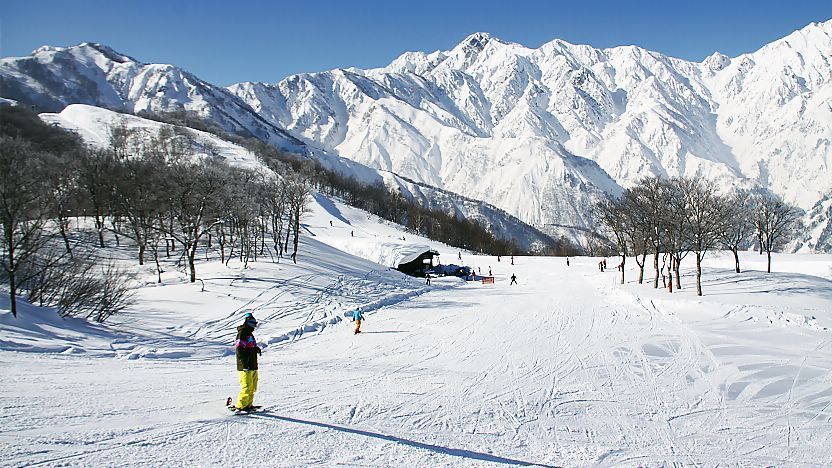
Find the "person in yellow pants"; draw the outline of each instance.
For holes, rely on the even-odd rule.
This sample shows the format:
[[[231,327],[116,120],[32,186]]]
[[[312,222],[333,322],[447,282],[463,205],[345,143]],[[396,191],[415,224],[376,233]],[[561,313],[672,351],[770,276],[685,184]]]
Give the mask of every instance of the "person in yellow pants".
[[[238,371],[241,390],[237,399],[237,408],[245,410],[246,408],[250,408],[253,404],[254,394],[257,390],[258,380],[258,370],[244,370],[242,371]]]
[[[261,354],[261,350],[257,345],[253,332],[257,325],[257,322],[252,313],[245,313],[243,325],[237,327],[237,336],[235,342],[235,350],[239,380],[241,386],[241,390],[238,396],[236,408],[243,411],[248,411],[253,409],[254,394],[257,390],[258,380],[258,367],[257,356]]]

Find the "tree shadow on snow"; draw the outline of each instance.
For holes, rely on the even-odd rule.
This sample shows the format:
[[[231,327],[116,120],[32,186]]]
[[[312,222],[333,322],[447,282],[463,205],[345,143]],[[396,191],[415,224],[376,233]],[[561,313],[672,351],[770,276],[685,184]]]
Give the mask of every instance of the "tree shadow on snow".
[[[770,294],[798,296],[804,294],[811,293],[821,297],[832,298],[832,282],[823,278],[797,273],[768,273],[750,270],[737,274],[732,270],[719,270],[709,278],[703,278],[702,284],[704,289],[714,287],[718,289],[714,293],[727,295],[736,294],[759,294],[763,293]]]
[[[480,460],[488,462],[524,466],[550,466],[541,464],[522,461],[469,450],[451,448],[409,440],[394,436],[331,424],[299,419],[267,413],[258,413],[251,416],[258,418],[279,420],[292,423],[309,425],[388,441],[443,454],[458,457],[475,460]]]

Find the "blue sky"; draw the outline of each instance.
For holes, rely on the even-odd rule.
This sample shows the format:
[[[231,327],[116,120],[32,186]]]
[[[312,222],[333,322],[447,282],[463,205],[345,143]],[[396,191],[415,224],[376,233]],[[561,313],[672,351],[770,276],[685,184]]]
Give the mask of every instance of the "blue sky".
[[[673,56],[699,61],[717,49],[730,56],[752,51],[809,23],[832,19],[832,0],[773,1],[769,0],[629,1],[579,0],[567,1],[466,1],[401,0],[348,2],[324,0],[262,1],[101,0],[97,1],[5,0],[0,4],[0,56],[23,56],[42,45],[68,46],[87,41],[104,43],[143,62],[173,63],[214,84],[227,85],[242,81],[276,82],[290,74],[353,66],[367,68],[385,65],[404,51],[449,49],[473,32],[485,31],[503,39],[534,47],[556,38],[601,47],[633,44]]]

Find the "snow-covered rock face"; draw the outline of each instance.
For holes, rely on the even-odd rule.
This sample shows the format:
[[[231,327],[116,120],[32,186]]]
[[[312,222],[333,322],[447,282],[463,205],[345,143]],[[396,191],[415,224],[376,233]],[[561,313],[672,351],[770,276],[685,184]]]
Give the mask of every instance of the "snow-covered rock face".
[[[225,90],[211,86],[172,66],[142,64],[99,45],[85,44],[69,49],[41,48],[28,58],[0,60],[4,97],[19,100],[29,95],[55,105],[77,102],[136,110],[185,106],[232,128],[238,124],[267,139],[281,131],[323,152],[493,204],[531,224],[592,227],[591,203],[606,194],[615,194],[647,175],[700,177],[725,188],[761,186],[808,210],[832,190],[832,21],[810,25],[755,52],[732,59],[717,52],[698,64],[632,46],[601,49],[554,40],[535,49],[499,40],[486,33],[472,34],[451,50],[430,53],[406,52],[386,67],[368,70],[349,69],[291,76],[276,84],[240,83]],[[830,240],[812,239],[809,245],[829,245]]]

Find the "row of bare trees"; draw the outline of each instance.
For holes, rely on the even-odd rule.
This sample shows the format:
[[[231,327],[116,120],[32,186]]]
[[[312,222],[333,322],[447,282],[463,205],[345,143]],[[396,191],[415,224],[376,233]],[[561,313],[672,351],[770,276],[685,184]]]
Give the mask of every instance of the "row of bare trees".
[[[0,112],[4,129],[0,133],[0,228],[2,232],[2,274],[9,287],[12,314],[17,315],[16,295],[25,292],[32,303],[58,307],[65,316],[83,314],[100,321],[126,306],[129,286],[124,272],[94,250],[114,241],[117,247],[136,248],[136,259],[141,266],[151,257],[161,282],[160,256],[178,256],[178,262],[186,264],[192,283],[197,279],[195,262],[200,251],[208,257],[216,251],[225,264],[235,257],[245,264],[267,256],[276,261],[288,255],[296,262],[302,218],[309,199],[309,186],[296,174],[231,167],[210,148],[201,148],[187,130],[164,127],[156,134],[115,126],[110,131],[110,148],[94,149],[86,147],[77,135],[44,125],[35,115],[26,115],[19,110],[4,107]]]
[[[620,271],[623,285],[625,265],[628,258],[633,257],[638,266],[640,285],[644,280],[644,271],[648,255],[652,255],[652,261],[655,272],[653,286],[658,289],[660,278],[666,288],[681,288],[680,267],[682,260],[693,252],[696,262],[696,278],[697,294],[701,296],[702,261],[708,252],[721,247],[734,253],[736,273],[740,272],[739,252],[754,245],[767,255],[767,271],[771,272],[771,253],[780,249],[793,239],[800,227],[801,211],[769,193],[738,190],[726,195],[718,192],[713,184],[699,179],[646,177],[615,199],[601,201],[597,206],[597,214],[621,258]]]
[[[164,242],[166,257],[176,245],[182,248],[182,257],[186,260],[191,282],[196,282],[195,262],[200,245],[210,249],[217,248],[225,265],[235,256],[246,265],[260,256],[268,255],[278,261],[292,249],[291,258],[296,262],[301,219],[309,200],[309,188],[300,178],[292,174],[278,175],[274,172],[230,166],[222,158],[210,156],[198,158],[193,154],[198,145],[187,132],[178,133],[162,126],[156,135],[114,126],[111,130],[111,149],[87,151],[80,159],[77,188],[86,196],[98,232],[100,246],[104,248],[103,230],[111,231],[119,243],[119,236],[132,239],[137,249],[137,258],[140,265],[144,264],[148,251],[152,256],[161,280],[161,268],[159,264],[160,245]]]

